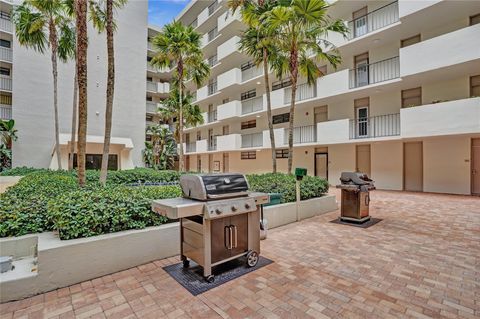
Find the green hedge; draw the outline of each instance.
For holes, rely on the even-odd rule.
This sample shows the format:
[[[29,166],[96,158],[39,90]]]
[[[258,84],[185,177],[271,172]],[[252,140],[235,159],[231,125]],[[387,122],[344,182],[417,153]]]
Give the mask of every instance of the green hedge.
[[[0,172],[0,176],[24,176],[34,172],[43,171],[49,171],[46,169],[42,169],[30,167],[22,166],[24,167],[18,167],[10,169]]]
[[[267,173],[265,174],[253,174],[247,175],[248,182],[252,191],[271,193],[280,193],[282,197],[281,203],[294,202],[296,199],[296,180],[294,175],[291,175],[279,173],[274,174],[272,173]],[[301,183],[301,199],[304,200],[322,196],[328,192],[328,181],[319,177],[309,176],[305,176]]]

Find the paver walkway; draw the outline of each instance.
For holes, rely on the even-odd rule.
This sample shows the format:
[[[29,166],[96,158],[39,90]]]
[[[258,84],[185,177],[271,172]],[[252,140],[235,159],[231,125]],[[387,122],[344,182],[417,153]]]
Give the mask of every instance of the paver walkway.
[[[179,285],[162,270],[162,266],[177,262],[178,258],[169,258],[24,300],[1,305],[1,318],[74,318],[149,318],[310,318],[429,318],[480,318],[480,198],[461,196],[376,191],[372,193],[371,215],[384,219],[380,223],[367,229],[329,223],[339,212],[331,213],[270,231],[267,240],[262,242],[262,254],[276,262],[270,265],[195,297]]]

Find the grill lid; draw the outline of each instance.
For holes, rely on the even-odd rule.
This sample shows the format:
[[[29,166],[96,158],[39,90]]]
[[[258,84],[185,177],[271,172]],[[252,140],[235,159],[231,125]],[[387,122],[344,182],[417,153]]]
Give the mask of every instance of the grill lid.
[[[216,199],[230,197],[244,196],[248,195],[248,182],[243,174],[202,174],[198,175],[182,175],[180,178],[180,184],[184,197],[201,200]]]

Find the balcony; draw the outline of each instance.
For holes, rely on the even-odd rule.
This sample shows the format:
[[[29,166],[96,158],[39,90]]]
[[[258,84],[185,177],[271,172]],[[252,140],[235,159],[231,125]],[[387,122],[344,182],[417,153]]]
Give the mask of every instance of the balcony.
[[[208,32],[207,34],[207,38],[208,42],[207,43],[211,42],[214,39],[218,36],[218,29],[216,26],[215,28]]]
[[[214,55],[208,58],[208,63],[210,67],[213,67],[218,63],[217,54]]]
[[[373,63],[360,66],[354,69],[349,70],[349,88],[351,89],[373,84],[394,79],[400,77],[400,71],[399,56],[384,60]]]
[[[232,31],[234,29],[233,28],[238,29],[242,27],[241,17],[240,14],[240,10],[236,10],[236,11],[233,15],[230,10],[227,10],[226,12],[219,16],[217,20],[218,30],[220,31],[228,27],[232,26]]]
[[[470,68],[477,68],[476,64],[480,58],[480,24],[464,28],[426,40],[404,48],[400,48],[400,68],[402,77],[429,71],[433,71],[444,69],[442,72],[448,72],[443,68],[446,68],[462,64],[465,69]],[[458,70],[460,76],[462,71]]]
[[[241,147],[242,139],[242,135],[238,134],[228,134],[230,135],[217,136],[217,150],[220,151],[232,151],[239,150]]]
[[[148,60],[147,63],[147,71],[155,73],[162,72],[167,72],[170,71],[166,68],[159,68],[155,66],[152,66]]]
[[[1,19],[0,17],[0,31],[2,31],[8,33],[12,33],[13,30],[12,23],[10,20],[2,17]]]
[[[208,15],[210,16],[219,8],[219,4],[217,0],[215,0],[212,4],[208,6]]]
[[[5,91],[11,92],[12,90],[12,78],[10,77],[4,76],[0,76],[0,90]]]
[[[152,42],[148,41],[150,42],[147,42],[147,49],[150,51],[155,51],[155,48]]]
[[[208,148],[208,141],[205,139],[201,140],[197,140],[196,143],[196,152],[201,153],[206,152]]]
[[[212,95],[215,94],[218,90],[217,81],[213,82],[212,82],[208,84],[208,95]]]
[[[0,47],[0,60],[6,62],[12,62],[12,49],[10,48]]]
[[[151,113],[155,114],[158,113],[158,108],[162,107],[162,104],[150,101],[147,101],[146,104],[146,111],[147,113]]]
[[[0,105],[0,119],[4,120],[8,120],[12,119],[12,109],[11,105]]]
[[[316,141],[316,126],[314,125],[306,125],[308,126],[294,127],[293,132],[293,143],[296,144],[311,143],[315,143]],[[289,133],[289,129],[285,129],[284,136],[284,141],[283,141],[285,145],[288,145]]]
[[[170,91],[170,84],[167,82],[155,82],[147,81],[147,83],[146,88],[148,92],[163,94],[168,94]]]
[[[263,104],[264,106],[263,100],[263,96],[259,96],[251,99],[245,100],[241,102],[242,108],[242,115],[243,115],[256,112],[263,111]]]
[[[241,147],[243,148],[262,147],[263,145],[263,133],[254,133],[250,134],[245,134],[241,135]]]
[[[185,144],[186,145],[185,150],[186,153],[192,153],[196,152],[196,142],[190,142]]]
[[[263,69],[255,66],[252,66],[252,67],[242,70],[241,75],[241,81],[244,82],[257,77],[263,74]]]
[[[307,82],[303,84],[297,85],[297,89],[295,95],[296,99],[296,103],[297,102],[305,100],[316,97],[316,85],[314,85],[310,86]],[[291,102],[292,89],[293,88],[289,87],[285,89],[284,94],[284,104],[290,104]]]
[[[239,117],[241,114],[242,105],[240,101],[236,100],[223,104],[218,106],[217,108],[218,116],[217,114],[218,118],[219,121],[235,117]]]
[[[400,126],[400,112],[395,114],[390,114],[370,117],[366,118],[350,119],[349,122],[349,139],[357,139],[374,138],[394,136],[399,136],[401,127]]]
[[[217,110],[213,110],[213,111],[208,112],[208,123],[215,122],[217,121]]]
[[[391,3],[380,8],[370,12],[363,16],[355,19],[349,22],[348,23],[349,32],[348,37],[351,40],[362,36],[382,28],[399,21],[399,11],[398,2],[396,1]]]
[[[413,107],[401,109],[400,113],[401,123],[401,134],[402,138],[411,138],[429,136],[435,136],[455,134],[467,134],[480,132],[480,97],[471,98]]]
[[[208,146],[208,151],[213,151],[217,150],[217,136],[212,136],[209,141]]]
[[[241,55],[239,47],[240,37],[236,36],[234,36],[217,47],[217,56],[218,60],[221,60],[228,56],[232,54],[236,54]]]

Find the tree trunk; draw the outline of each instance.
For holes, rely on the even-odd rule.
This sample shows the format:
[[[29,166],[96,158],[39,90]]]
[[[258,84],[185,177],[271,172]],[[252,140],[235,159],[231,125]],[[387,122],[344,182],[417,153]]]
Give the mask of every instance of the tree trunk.
[[[78,84],[77,71],[75,68],[74,83],[73,95],[72,116],[71,138],[69,156],[68,170],[73,170],[73,162],[75,151],[76,132],[77,126],[77,112],[78,114],[77,106]]]
[[[87,50],[88,46],[87,25],[87,0],[75,0],[76,10],[77,47],[77,62],[78,86],[79,95],[78,100],[78,109],[79,113],[78,128],[78,147],[77,145],[78,179],[79,185],[83,187],[85,184],[86,140],[87,128]]]
[[[54,92],[53,91],[54,107],[54,115],[55,137],[55,149],[57,160],[58,165],[58,169],[61,170],[62,168],[60,149],[59,132],[58,107],[58,82],[57,59],[57,53],[58,49],[57,36],[55,24],[52,17],[50,18],[49,25],[49,40],[51,48],[51,55],[52,69]]]
[[[292,48],[290,56],[290,69],[292,85],[291,86],[291,100],[289,120],[289,130],[288,143],[289,147],[288,168],[288,174],[292,174],[293,156],[293,144],[294,116],[296,97],[297,84],[298,74],[298,51],[294,48]]]
[[[179,146],[180,144],[179,151],[179,171],[182,172],[184,171],[184,165],[183,138],[183,86],[182,88],[183,82],[182,84],[183,76],[183,63],[181,59],[178,64],[178,71],[179,77],[178,81],[179,85]]]
[[[113,0],[106,0],[106,10],[107,18],[106,27],[107,41],[108,63],[107,81],[106,98],[105,127],[103,151],[100,178],[100,184],[105,185],[107,177],[108,163],[110,144],[112,121],[112,117],[114,93],[115,70],[114,59],[114,52],[113,7]]]
[[[269,132],[271,146],[272,166],[272,172],[275,173],[277,172],[276,154],[276,150],[274,132],[272,120],[271,100],[270,93],[269,74],[268,61],[267,50],[263,48],[263,66],[264,76],[265,88],[267,103],[267,113]]]

